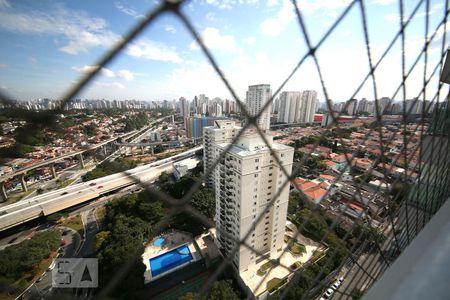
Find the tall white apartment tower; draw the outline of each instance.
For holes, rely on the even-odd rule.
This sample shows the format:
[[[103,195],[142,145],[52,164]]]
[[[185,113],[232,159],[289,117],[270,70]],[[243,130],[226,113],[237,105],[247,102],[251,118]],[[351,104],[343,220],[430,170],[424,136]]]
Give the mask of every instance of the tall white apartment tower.
[[[204,160],[204,175],[207,171],[214,163],[214,158],[213,145],[216,143],[230,143],[242,128],[235,125],[235,122],[230,120],[214,120],[214,126],[203,127],[203,138]],[[207,185],[214,188],[214,177],[215,173],[214,172],[207,178],[206,183]]]
[[[216,203],[216,224],[217,244],[224,255],[229,256],[239,240],[243,240],[250,231],[246,243],[257,251],[272,258],[278,258],[282,251],[289,196],[289,184],[284,184],[287,179],[266,145],[262,139],[257,133],[255,128],[251,128],[242,134],[236,143],[212,143],[213,159],[219,159],[219,163],[214,175]],[[252,268],[264,258],[241,244],[232,259],[234,267],[240,273]],[[274,155],[279,159],[281,164],[290,176],[292,167],[294,148],[285,145],[273,143],[273,136],[265,135],[274,150]],[[277,195],[272,205],[268,206],[269,202]],[[219,155],[225,151],[225,155],[221,160]],[[260,221],[256,222],[261,215]]]
[[[246,107],[251,117],[252,116],[256,116],[263,109],[267,102],[271,99],[272,93],[269,84],[261,84],[249,86],[248,90],[246,94]],[[269,104],[265,110],[261,114],[257,121],[257,125],[261,130],[265,131],[269,130],[270,126],[270,122],[271,104]]]
[[[278,122],[293,123],[298,122],[299,108],[300,110],[302,93],[300,92],[282,92],[280,96],[279,104],[278,117]]]
[[[180,97],[179,101],[180,109],[180,115],[184,117],[188,117],[190,113],[189,104],[187,100],[183,97]]]
[[[314,116],[316,109],[317,96],[317,92],[312,90],[306,90],[302,92],[302,102],[301,115],[299,119],[300,121],[298,122],[311,123],[314,121]]]

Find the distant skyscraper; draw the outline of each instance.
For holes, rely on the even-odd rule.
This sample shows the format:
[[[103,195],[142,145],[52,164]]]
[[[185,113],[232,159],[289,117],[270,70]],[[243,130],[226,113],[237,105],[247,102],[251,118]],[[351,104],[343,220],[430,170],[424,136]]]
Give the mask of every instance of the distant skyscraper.
[[[300,115],[299,109],[301,109],[302,93],[300,92],[282,92],[280,96],[279,103],[278,118],[278,122],[291,123],[296,123]]]
[[[363,113],[368,112],[368,102],[370,102],[365,99],[367,98],[363,98],[363,99],[359,101],[357,108],[357,113]]]
[[[203,128],[210,126],[213,126],[215,121],[224,119],[225,118],[217,117],[202,116],[200,117],[186,117],[184,118],[184,122],[186,130],[186,136],[189,138],[194,138],[196,139],[202,137],[203,133]]]
[[[183,97],[182,96],[179,100],[180,110],[180,115],[184,117],[188,117],[190,112],[189,108],[189,104],[187,100]]]
[[[249,86],[246,96],[246,107],[248,112],[251,116],[255,116],[259,114],[266,104],[271,98],[272,94],[269,84],[261,84],[257,85]],[[264,131],[269,130],[270,126],[270,122],[271,104],[269,104],[265,110],[261,114],[257,121],[257,125]]]
[[[348,115],[356,115],[358,102],[357,99],[351,99],[347,101],[346,106],[346,110]]]
[[[289,185],[283,185],[287,179],[262,138],[257,134],[256,130],[252,128],[243,133],[236,143],[231,146],[229,142],[219,143],[212,143],[212,159],[220,161],[214,173],[216,205],[217,244],[224,255],[229,256],[233,254],[232,249],[237,246],[237,252],[232,257],[233,266],[240,274],[255,266],[263,257],[255,253],[243,245],[238,245],[236,241],[241,240],[249,231],[248,245],[257,252],[275,259],[280,256],[283,246],[289,194]],[[285,145],[273,143],[273,136],[266,135],[269,143],[289,176],[292,170],[293,156],[294,149]],[[274,195],[278,195],[275,200],[274,204],[270,206],[267,212],[265,210]],[[262,214],[262,219],[259,223],[255,222]],[[218,157],[226,150],[224,158]],[[227,236],[221,232],[228,232]],[[205,140],[207,139],[205,130]]]
[[[312,123],[314,120],[314,115],[318,104],[317,97],[317,93],[314,91],[304,91],[302,92],[283,92],[280,96],[278,116],[278,121],[288,123]]]

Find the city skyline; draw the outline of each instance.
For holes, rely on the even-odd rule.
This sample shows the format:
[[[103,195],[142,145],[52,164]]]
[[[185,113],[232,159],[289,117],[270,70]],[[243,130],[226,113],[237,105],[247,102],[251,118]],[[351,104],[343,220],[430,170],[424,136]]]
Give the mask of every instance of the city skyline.
[[[155,2],[141,2],[101,4],[63,1],[55,3],[43,2],[38,5],[30,1],[18,3],[2,0],[0,4],[0,36],[9,42],[1,51],[0,69],[1,91],[15,99],[58,98],[82,75],[94,68],[96,60],[149,9],[155,6]],[[269,83],[274,92],[293,69],[306,49],[297,24],[292,4],[288,1],[249,1],[240,3],[233,1],[192,1],[184,6],[183,10],[190,18],[239,96],[243,101],[248,83]],[[224,98],[232,98],[197,46],[178,20],[170,15],[163,15],[135,41],[80,94],[79,98],[159,100],[177,99],[181,96],[191,99],[199,92]],[[317,52],[330,99],[348,99],[368,70],[363,33],[348,25],[361,21],[355,6],[348,16],[348,21],[340,25],[326,42],[327,47]],[[375,32],[369,32],[373,59],[377,60],[394,35],[398,19],[395,1],[374,1],[367,4],[369,27],[381,27]],[[298,1],[312,37],[321,37],[341,11],[348,5],[349,1]],[[396,42],[394,50],[376,72],[379,96],[391,97],[399,83],[392,79],[401,73],[400,48]],[[313,64],[308,59],[283,90],[317,90],[319,99],[325,98]],[[405,46],[412,49],[423,41],[423,17],[419,14],[408,26]],[[429,66],[434,66],[439,56],[442,30],[429,45],[428,56]],[[412,83],[422,81],[421,66],[409,78],[406,98],[414,98],[419,92],[418,85]],[[434,28],[439,19],[438,12],[442,5],[437,1],[430,1],[430,28]],[[368,81],[354,98],[374,98],[371,85]],[[417,54],[407,52],[406,67],[410,67]],[[415,3],[406,2],[404,14],[409,15]],[[437,85],[430,83],[426,95],[432,95]],[[278,47],[290,43],[293,47]]]

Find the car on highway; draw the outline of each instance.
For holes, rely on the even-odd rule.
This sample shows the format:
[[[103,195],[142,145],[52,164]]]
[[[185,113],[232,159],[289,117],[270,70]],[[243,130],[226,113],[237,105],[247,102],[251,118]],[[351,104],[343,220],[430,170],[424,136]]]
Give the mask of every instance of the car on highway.
[[[95,186],[96,184],[97,183],[93,182],[88,185],[90,186]]]
[[[341,284],[341,282],[337,281],[333,283],[331,287],[332,289],[336,291],[340,286]]]
[[[332,295],[334,292],[334,290],[330,288],[323,294],[323,296],[325,299],[329,299]]]
[[[66,191],[64,192],[60,195],[65,195],[69,193]]]
[[[103,188],[103,186],[98,186],[98,189]]]
[[[340,277],[338,280],[342,285],[343,280],[344,282],[344,277]]]

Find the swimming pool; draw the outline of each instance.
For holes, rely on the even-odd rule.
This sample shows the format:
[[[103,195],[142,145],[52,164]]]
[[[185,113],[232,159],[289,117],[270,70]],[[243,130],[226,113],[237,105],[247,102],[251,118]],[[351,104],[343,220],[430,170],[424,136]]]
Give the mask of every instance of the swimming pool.
[[[163,273],[183,264],[192,260],[193,258],[191,253],[187,244],[186,244],[177,248],[150,259],[150,263],[151,273],[153,277]]]
[[[153,246],[161,246],[165,244],[166,240],[164,237],[160,237],[156,239],[155,239],[153,244],[155,245]]]

